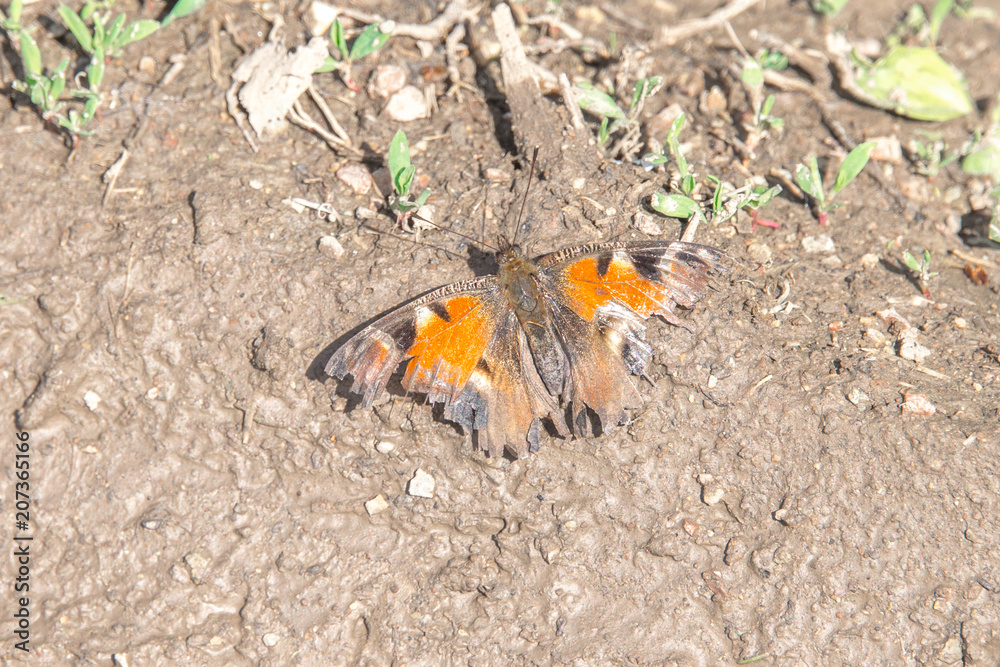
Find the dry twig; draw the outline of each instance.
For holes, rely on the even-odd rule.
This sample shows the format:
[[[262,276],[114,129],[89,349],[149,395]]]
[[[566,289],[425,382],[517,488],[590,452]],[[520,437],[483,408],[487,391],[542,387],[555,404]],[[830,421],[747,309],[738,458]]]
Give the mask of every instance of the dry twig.
[[[733,1],[704,18],[685,21],[675,26],[662,28],[659,37],[659,41],[670,46],[681,40],[712,29],[722,26],[736,16],[757,4],[763,0],[733,0]]]

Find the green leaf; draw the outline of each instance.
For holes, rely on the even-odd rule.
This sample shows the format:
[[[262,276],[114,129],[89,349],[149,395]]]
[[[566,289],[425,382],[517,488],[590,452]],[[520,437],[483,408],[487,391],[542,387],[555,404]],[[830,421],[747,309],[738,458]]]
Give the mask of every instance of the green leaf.
[[[839,168],[830,194],[831,198],[834,196],[856,178],[869,161],[869,157],[871,152],[877,144],[874,142],[865,142],[854,148],[847,156]]]
[[[95,19],[93,23],[93,29],[92,48],[94,52],[99,48],[106,50],[108,44],[106,40],[106,33],[104,27],[104,23],[100,20],[100,16],[95,16]]]
[[[741,206],[748,206],[752,208],[760,208],[766,205],[773,199],[782,192],[782,188],[779,184],[773,187],[761,186],[753,187],[752,194]]]
[[[126,16],[121,12],[115,19],[108,30],[104,41],[105,51],[116,50],[118,40],[124,25]]]
[[[667,163],[669,161],[669,157],[666,155],[658,153],[650,153],[643,156],[642,161],[652,165],[659,165]]]
[[[744,64],[741,74],[741,80],[743,84],[752,89],[761,89],[764,83],[763,67],[756,61],[751,59],[747,59]]]
[[[809,195],[821,203],[825,203],[825,199],[822,184],[822,180],[818,168],[816,157],[810,155],[809,162],[809,166],[801,164],[796,168],[795,179],[798,185]]]
[[[759,62],[764,69],[768,69],[778,71],[785,70],[788,66],[788,61],[787,56],[779,52],[772,52],[765,49],[761,54],[759,58]]]
[[[336,70],[339,66],[339,62],[331,56],[327,56],[324,61],[324,63],[313,73],[325,73],[330,72]]]
[[[47,94],[53,103],[58,101],[65,87],[66,81],[65,71],[69,63],[69,59],[65,57],[55,69],[50,79],[51,83],[51,87]]]
[[[996,243],[1000,243],[1000,217],[994,215],[990,222],[989,227],[989,238]]]
[[[609,125],[609,119],[606,117],[602,118],[600,126],[598,132],[598,142],[600,146],[604,146],[607,142],[610,134]]]
[[[93,53],[93,38],[89,29],[80,16],[74,11],[66,5],[60,5],[57,11],[64,24],[72,33],[86,53]]]
[[[40,51],[35,41],[28,32],[22,32],[21,37],[21,57],[25,72],[31,75],[37,76],[41,75],[41,56]]]
[[[9,21],[13,24],[19,26],[22,14],[23,6],[23,0],[12,0],[8,8],[9,16]]]
[[[349,53],[347,46],[342,23],[339,18],[335,19],[330,29],[330,38],[334,45],[338,51],[338,57],[342,60],[346,59]]]
[[[425,188],[424,190],[418,197],[414,202],[417,208],[421,207],[425,204],[431,193],[430,188]]]
[[[199,10],[204,7],[206,0],[178,0],[169,13],[166,15],[161,23],[161,27],[170,24],[176,19],[181,18]]]
[[[848,4],[849,0],[815,0],[813,3],[813,10],[827,17],[832,16],[838,13]]]
[[[897,46],[859,75],[856,81],[861,89],[892,108],[894,112],[902,116],[919,120],[938,121],[948,120],[968,114],[975,109],[964,75],[945,61],[932,48],[909,46]]]
[[[383,46],[391,37],[391,33],[383,33],[377,24],[371,24],[357,37],[351,49],[348,60],[355,62],[375,51]]]
[[[702,216],[700,206],[692,199],[684,195],[676,194],[672,194],[654,193],[651,199],[651,207],[658,212],[667,217],[686,219],[694,215]]]
[[[390,142],[388,154],[388,163],[390,175],[397,194],[403,197],[407,196],[415,170],[411,165],[408,143],[404,130],[399,130]]]
[[[583,91],[578,98],[578,105],[584,110],[604,118],[625,119],[625,114],[617,105],[611,96],[585,82],[576,83],[577,90]]]
[[[928,33],[931,44],[936,43],[939,32],[944,19],[952,10],[955,4],[955,0],[938,0],[932,9],[928,23]]]
[[[104,65],[105,55],[103,49],[97,49],[92,57],[87,69],[88,85],[91,90],[98,90],[103,80],[105,69],[105,63]]]
[[[127,27],[115,46],[119,48],[123,47],[128,44],[145,38],[157,31],[162,26],[158,21],[147,19],[141,19],[133,22]]]
[[[986,175],[1000,177],[1000,137],[991,136],[984,139],[962,159],[961,168],[964,172],[970,175]]]
[[[776,99],[774,95],[768,95],[762,105],[761,110],[761,115],[765,117],[769,116],[770,114]],[[771,119],[774,121],[779,121],[782,119]]]
[[[662,84],[662,77],[658,76],[654,76],[638,80],[634,85],[632,97],[630,105],[630,111],[634,109],[641,101],[653,94]]]
[[[689,195],[693,192],[695,184],[694,176],[689,174],[685,174],[681,179],[681,188],[684,193]]]

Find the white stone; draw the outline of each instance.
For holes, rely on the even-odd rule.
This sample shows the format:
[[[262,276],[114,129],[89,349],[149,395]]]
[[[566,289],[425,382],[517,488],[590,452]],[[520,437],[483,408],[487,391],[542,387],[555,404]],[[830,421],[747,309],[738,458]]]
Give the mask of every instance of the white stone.
[[[435,481],[433,477],[421,469],[417,469],[408,484],[407,491],[409,495],[417,497],[428,498],[433,498],[435,493]]]
[[[327,3],[314,0],[310,6],[305,18],[305,21],[312,36],[320,36],[327,32],[335,20],[341,12],[339,8]]]
[[[97,393],[91,390],[85,392],[83,399],[85,404],[90,411],[95,411],[99,405],[102,399]]]
[[[357,195],[365,195],[370,191],[373,183],[370,172],[363,165],[353,162],[349,162],[336,171],[336,175],[338,179],[349,187]]]
[[[819,235],[817,236],[807,236],[802,239],[802,246],[805,252],[810,253],[825,252],[829,253],[835,251],[835,244],[829,235]]]
[[[430,114],[423,92],[417,87],[410,85],[403,88],[391,96],[386,104],[385,111],[390,119],[400,122],[407,122],[423,118],[427,118]]]
[[[400,90],[406,85],[407,77],[407,72],[405,68],[395,65],[383,65],[376,68],[373,73],[370,80],[368,89],[370,94],[383,98],[387,98]]]
[[[384,511],[390,506],[382,493],[369,500],[364,503],[365,508],[369,515],[374,515]]]
[[[278,634],[272,633],[267,633],[262,636],[262,641],[266,646],[271,647],[275,646],[279,642],[280,638]]]
[[[322,254],[336,258],[341,257],[346,253],[342,245],[336,237],[329,235],[320,238],[318,242],[318,249]]]

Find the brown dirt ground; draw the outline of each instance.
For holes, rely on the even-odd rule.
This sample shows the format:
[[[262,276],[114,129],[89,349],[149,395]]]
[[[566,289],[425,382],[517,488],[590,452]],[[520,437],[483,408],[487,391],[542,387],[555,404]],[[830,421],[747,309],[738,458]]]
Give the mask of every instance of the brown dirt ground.
[[[223,87],[242,53],[228,33],[221,36],[222,78],[214,82],[209,65],[212,20],[228,15],[242,44],[259,45],[270,27],[249,4],[211,5],[130,49],[108,71],[113,100],[73,157],[24,102],[4,97],[0,120],[2,179],[0,293],[22,301],[0,307],[3,433],[2,524],[13,525],[13,432],[26,428],[32,441],[32,654],[12,649],[14,559],[2,559],[1,659],[39,664],[137,664],[591,665],[604,664],[724,665],[759,657],[762,665],[1000,664],[1000,481],[997,458],[1000,365],[987,346],[997,341],[997,289],[973,285],[950,249],[1000,262],[997,250],[966,247],[956,233],[972,185],[953,164],[929,184],[907,164],[870,166],[886,175],[882,186],[868,173],[842,193],[845,204],[822,229],[803,202],[785,195],[763,212],[782,223],[780,230],[704,226],[697,240],[726,249],[737,266],[686,318],[696,333],[652,322],[653,381],[639,383],[647,404],[627,427],[603,438],[545,439],[540,452],[523,460],[489,460],[430,407],[403,396],[385,396],[373,410],[348,410],[345,390],[315,371],[346,332],[412,295],[486,270],[482,255],[454,236],[425,231],[424,244],[360,231],[352,213],[369,199],[355,196],[333,174],[345,161],[312,135],[293,127],[254,154],[226,112]],[[433,189],[439,220],[471,234],[504,229],[525,174],[512,148],[499,67],[464,58],[462,101],[439,93],[437,114],[406,125],[420,178]],[[622,4],[599,25],[578,18],[576,2],[563,2],[566,19],[601,41],[614,29],[621,45],[649,47],[649,69],[668,83],[646,106],[650,115],[675,101],[690,115],[684,138],[694,170],[743,182],[726,137],[739,136],[730,122],[699,110],[699,78],[720,86],[736,55],[721,29],[669,46],[656,45],[654,27],[708,12],[699,2]],[[661,187],[668,177],[602,161],[592,151],[548,170],[532,196],[528,223],[536,252],[608,237],[641,238],[629,225],[641,202],[624,194],[646,179]],[[750,48],[754,27],[821,50],[826,32],[841,28],[853,39],[885,37],[909,3],[856,2],[825,23],[803,3],[778,1],[745,12],[733,25]],[[836,145],[810,98],[779,91],[775,112],[787,120],[783,137],[768,139],[748,167],[755,175],[793,166],[810,152],[828,158]],[[942,54],[967,72],[976,101],[990,100],[1000,79],[999,23],[948,20],[940,38]],[[349,93],[329,74],[317,81],[374,169],[399,125],[382,115],[383,101]],[[835,117],[855,140],[935,128],[957,147],[982,120],[969,118],[938,125],[912,122],[841,99],[832,104]],[[901,235],[907,247],[929,247],[938,271],[931,304],[889,263],[865,266],[860,259]],[[919,328],[930,375],[873,342],[867,328],[894,340],[895,332],[875,314],[891,306]],[[375,64],[402,63],[422,86],[421,66],[444,64],[443,45],[424,57],[411,39],[397,39],[355,69],[361,81]],[[572,50],[536,57],[554,71],[611,82],[619,63],[587,63]],[[141,126],[115,192],[103,206],[101,175],[119,157],[123,140]],[[329,202],[346,217],[338,223],[295,212],[282,201],[291,196]],[[425,22],[437,13],[426,5],[361,2],[398,20]],[[436,478],[435,499],[410,497],[405,485],[419,467]],[[926,418],[901,414],[904,392],[925,395],[938,410]],[[157,86],[170,54],[186,53],[188,64],[172,84]],[[829,233],[837,254],[803,252],[803,237]],[[318,238],[337,234],[347,252],[339,259],[317,252]],[[291,6],[285,11],[289,44],[302,43],[302,24]],[[140,73],[137,60],[148,53],[159,61],[156,75]],[[382,493],[388,510],[370,517],[363,504]],[[617,210],[609,219],[595,213],[583,196]],[[3,83],[9,86],[15,60],[4,50]],[[512,182],[484,180],[486,169],[501,170]],[[663,238],[677,238],[678,224],[663,220]],[[83,401],[88,390],[102,399],[93,411]],[[898,193],[906,192],[917,215],[907,214]],[[53,2],[32,9],[55,17]]]

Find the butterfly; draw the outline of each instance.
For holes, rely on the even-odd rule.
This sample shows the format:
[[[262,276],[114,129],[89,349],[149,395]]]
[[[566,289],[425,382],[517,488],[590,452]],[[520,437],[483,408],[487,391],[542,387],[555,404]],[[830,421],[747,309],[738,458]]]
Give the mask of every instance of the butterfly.
[[[327,375],[341,379],[353,376],[352,392],[362,395],[360,407],[371,406],[403,360],[409,359],[401,384],[409,392],[424,394],[428,402],[444,404],[444,418],[476,432],[479,446],[491,456],[501,456],[505,449],[518,459],[539,449],[543,418],[562,436],[590,434],[594,415],[605,433],[628,421],[628,410],[641,407],[643,402],[629,375],[644,376],[653,351],[645,338],[645,320],[654,314],[675,325],[691,328],[673,314],[677,305],[690,308],[702,297],[712,274],[725,272],[725,255],[713,247],[677,241],[617,242],[591,243],[530,259],[502,236],[496,254],[498,273],[444,286],[393,310],[354,335],[333,354],[324,369]]]

